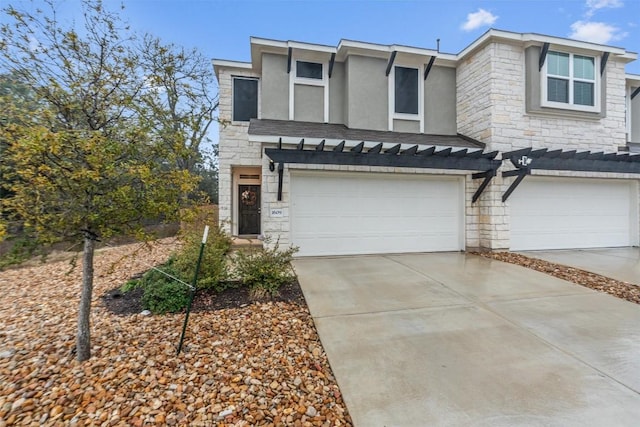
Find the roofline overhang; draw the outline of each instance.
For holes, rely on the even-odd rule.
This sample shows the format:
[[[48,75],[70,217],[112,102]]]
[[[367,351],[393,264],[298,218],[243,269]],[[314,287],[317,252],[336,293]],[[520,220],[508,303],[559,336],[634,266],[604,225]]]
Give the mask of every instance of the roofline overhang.
[[[627,63],[637,59],[637,53],[627,51],[623,48],[560,37],[544,35],[536,33],[519,33],[495,29],[492,28],[487,31],[458,54],[457,57],[458,62],[485,45],[494,41],[501,41],[526,46],[538,45],[542,46],[545,42],[557,47],[568,47],[593,52],[608,52],[616,57],[625,59]]]
[[[219,78],[219,74],[220,68],[233,68],[238,69],[249,70],[253,69],[253,64],[249,62],[235,61],[219,59],[214,58],[212,61],[213,68],[217,78]]]
[[[625,76],[625,79],[628,86],[639,87],[640,87],[640,74],[631,74],[627,73]]]
[[[388,59],[393,52],[400,54],[402,59],[427,61],[432,57],[436,58],[435,65],[450,67],[456,67],[458,63],[479,49],[492,42],[502,42],[526,47],[533,46],[541,46],[548,42],[554,48],[570,48],[592,53],[598,53],[607,52],[625,63],[631,62],[637,59],[638,54],[619,47],[535,33],[519,33],[491,28],[457,54],[445,53],[436,50],[396,44],[389,45],[341,39],[336,47],[332,46],[290,40],[286,41],[254,37],[250,37],[251,53],[251,63],[214,59],[214,66],[217,75],[219,67],[231,67],[243,69],[252,69],[259,72],[262,66],[262,53],[269,53],[288,55],[289,48],[294,51],[310,53],[316,55],[326,56],[328,60],[334,53],[337,61],[344,61],[348,55],[355,54],[364,55]],[[238,64],[250,64],[248,66]]]

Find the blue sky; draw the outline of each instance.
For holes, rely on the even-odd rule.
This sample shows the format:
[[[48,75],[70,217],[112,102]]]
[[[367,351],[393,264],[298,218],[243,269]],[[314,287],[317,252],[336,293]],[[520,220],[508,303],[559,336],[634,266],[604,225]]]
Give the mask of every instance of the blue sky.
[[[194,0],[105,0],[106,4],[116,9],[121,3],[126,7],[120,12],[136,31],[153,33],[166,41],[189,47],[196,47],[208,57],[244,61],[250,60],[249,37],[254,36],[284,40],[295,40],[336,46],[341,38],[385,44],[402,44],[427,48],[436,48],[436,39],[440,38],[441,52],[458,53],[490,27],[517,32],[533,32],[590,41],[622,47],[634,52],[640,51],[640,0],[449,0],[375,1],[353,0],[348,1],[276,0],[248,1]],[[79,14],[79,0],[55,0],[61,4],[64,19]],[[640,59],[627,66],[627,72],[640,75]],[[2,4],[26,4],[23,0],[0,0]]]
[[[207,56],[214,58],[249,61],[249,36],[318,43],[336,46],[341,38],[385,44],[401,44],[429,48],[436,48],[436,39],[440,38],[441,52],[458,53],[490,27],[519,32],[534,32],[556,36],[574,38],[622,47],[634,52],[640,51],[640,0],[500,0],[494,1],[460,0],[366,1],[362,0],[342,1],[283,1],[143,0],[125,0],[123,12],[134,28],[153,33],[166,40],[190,47],[197,47]],[[627,72],[640,74],[640,60],[627,66]]]

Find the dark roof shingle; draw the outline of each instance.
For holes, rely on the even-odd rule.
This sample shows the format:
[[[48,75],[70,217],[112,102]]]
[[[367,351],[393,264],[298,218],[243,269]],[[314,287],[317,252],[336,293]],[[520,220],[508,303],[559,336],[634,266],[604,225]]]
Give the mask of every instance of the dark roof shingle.
[[[395,143],[445,146],[454,147],[484,149],[485,144],[460,134],[454,135],[439,135],[356,129],[351,129],[341,124],[334,124],[264,119],[251,119],[248,134],[255,135],[285,137],[315,138],[345,140],[382,142]]]

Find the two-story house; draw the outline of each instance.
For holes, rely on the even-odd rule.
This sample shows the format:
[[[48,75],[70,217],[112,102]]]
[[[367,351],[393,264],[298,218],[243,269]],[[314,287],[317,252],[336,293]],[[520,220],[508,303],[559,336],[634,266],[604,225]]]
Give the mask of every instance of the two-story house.
[[[342,40],[337,47],[295,42],[251,38],[251,63],[213,60],[220,91],[220,118],[228,123],[219,130],[219,211],[221,223],[232,235],[265,235],[300,247],[300,255],[323,255],[465,250],[471,248],[526,250],[537,249],[633,246],[639,244],[640,156],[629,154],[640,150],[640,76],[625,74],[625,66],[638,55],[620,48],[547,36],[490,30],[457,55],[430,49]]]

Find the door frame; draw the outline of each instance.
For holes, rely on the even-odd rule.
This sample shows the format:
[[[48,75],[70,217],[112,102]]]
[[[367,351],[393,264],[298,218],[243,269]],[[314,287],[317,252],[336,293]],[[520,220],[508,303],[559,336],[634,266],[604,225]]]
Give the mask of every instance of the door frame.
[[[238,236],[239,230],[239,199],[240,201],[239,188],[240,185],[259,185],[262,193],[262,170],[261,167],[232,167],[232,201],[231,199],[232,217],[231,232],[233,236]],[[262,216],[261,214],[260,223],[260,233],[262,233]],[[260,196],[261,206],[263,202],[262,194]],[[262,205],[260,209],[264,209]]]
[[[261,186],[258,184],[238,184],[238,192],[242,196],[237,200],[238,208],[238,236],[257,236],[261,234]],[[240,192],[242,187],[246,188],[247,190],[252,187],[257,189],[257,199],[258,205],[254,207],[257,210],[256,214],[258,215],[257,230],[254,232],[248,232],[240,233],[240,218],[244,217],[240,213],[243,204],[242,197],[244,192]],[[251,193],[246,194],[250,195]],[[255,199],[254,202],[255,205]]]

